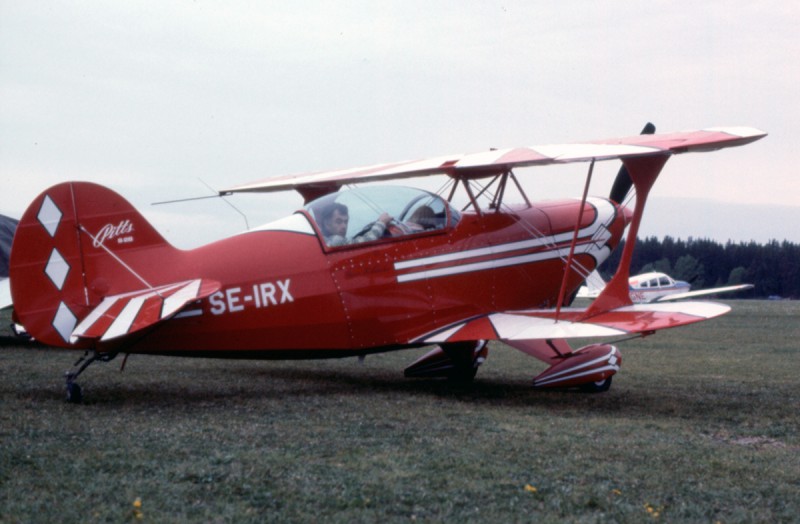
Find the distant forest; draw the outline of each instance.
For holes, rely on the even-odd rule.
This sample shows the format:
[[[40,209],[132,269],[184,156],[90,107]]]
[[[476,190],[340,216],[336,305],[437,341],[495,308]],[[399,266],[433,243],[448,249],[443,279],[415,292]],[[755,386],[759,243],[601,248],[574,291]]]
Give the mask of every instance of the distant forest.
[[[774,240],[764,244],[753,242],[734,243],[730,241],[724,244],[708,239],[674,239],[667,236],[660,240],[656,237],[639,238],[633,254],[631,275],[651,271],[661,271],[677,279],[689,282],[693,289],[748,283],[753,284],[756,288],[734,295],[738,298],[763,298],[774,297],[800,299],[800,244]],[[621,245],[600,268],[600,272],[606,280],[616,269],[622,250]]]

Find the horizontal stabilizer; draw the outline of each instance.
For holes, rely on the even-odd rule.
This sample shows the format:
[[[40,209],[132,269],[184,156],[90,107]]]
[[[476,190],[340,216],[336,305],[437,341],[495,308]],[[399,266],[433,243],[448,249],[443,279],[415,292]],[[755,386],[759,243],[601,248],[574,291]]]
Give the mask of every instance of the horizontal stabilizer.
[[[218,290],[220,286],[220,282],[204,279],[196,279],[107,297],[87,316],[82,320],[72,332],[71,340],[74,344],[79,338],[105,341],[125,336],[156,324],[171,317],[189,303],[205,298]]]
[[[529,310],[495,313],[465,320],[419,338],[413,342],[434,343],[448,343],[469,340],[508,340],[559,339],[599,337],[610,337],[654,332],[658,330],[690,324],[710,319],[727,313],[730,309],[728,305],[706,302],[679,302],[674,303],[640,304],[630,305],[602,312],[589,318],[585,318],[587,310],[583,308],[562,309],[557,320],[555,310]]]

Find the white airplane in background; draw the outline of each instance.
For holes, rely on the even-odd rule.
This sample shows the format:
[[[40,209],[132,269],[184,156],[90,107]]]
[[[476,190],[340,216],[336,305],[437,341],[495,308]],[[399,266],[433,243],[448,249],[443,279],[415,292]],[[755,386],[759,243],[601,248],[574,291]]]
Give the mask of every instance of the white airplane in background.
[[[664,302],[700,296],[739,291],[753,288],[753,284],[744,284],[690,291],[691,285],[684,281],[677,281],[664,273],[658,272],[649,272],[629,277],[630,299],[635,303]],[[580,288],[577,298],[596,298],[605,286],[605,283],[600,275],[594,270],[586,280],[587,285]]]

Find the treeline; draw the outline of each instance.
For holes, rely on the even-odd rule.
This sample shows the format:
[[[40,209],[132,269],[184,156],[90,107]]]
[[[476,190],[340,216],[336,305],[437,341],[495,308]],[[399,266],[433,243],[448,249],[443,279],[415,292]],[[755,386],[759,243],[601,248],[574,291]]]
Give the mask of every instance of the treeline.
[[[759,244],[753,241],[736,243],[729,241],[724,244],[708,239],[674,239],[666,235],[662,241],[653,236],[638,240],[633,255],[631,269],[631,275],[651,271],[661,271],[677,279],[689,282],[693,289],[748,283],[755,285],[753,290],[742,292],[737,296],[753,298],[778,297],[800,299],[800,245],[786,241],[773,240],[765,244]],[[607,273],[615,271],[622,251],[621,245],[599,270],[604,277],[610,277]]]

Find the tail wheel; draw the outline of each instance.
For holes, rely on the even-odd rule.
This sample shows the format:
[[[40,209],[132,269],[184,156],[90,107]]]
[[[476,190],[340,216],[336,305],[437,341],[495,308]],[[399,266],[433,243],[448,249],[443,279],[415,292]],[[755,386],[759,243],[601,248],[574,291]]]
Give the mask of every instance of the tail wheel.
[[[579,387],[582,392],[591,393],[598,393],[608,391],[611,387],[613,375],[602,380],[580,385]]]
[[[76,383],[67,383],[66,390],[66,398],[67,402],[72,403],[78,404],[82,402],[83,398],[81,387]]]

